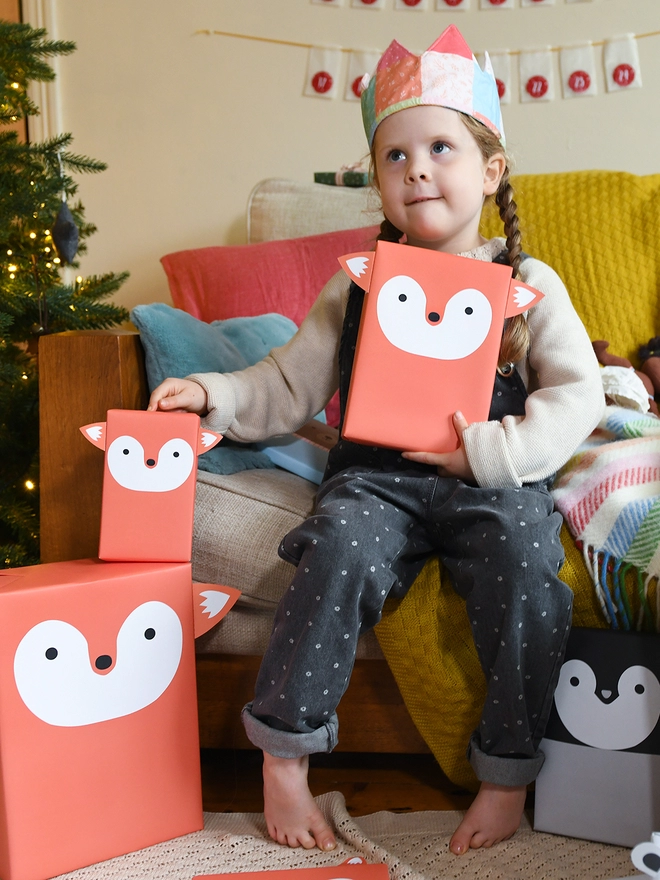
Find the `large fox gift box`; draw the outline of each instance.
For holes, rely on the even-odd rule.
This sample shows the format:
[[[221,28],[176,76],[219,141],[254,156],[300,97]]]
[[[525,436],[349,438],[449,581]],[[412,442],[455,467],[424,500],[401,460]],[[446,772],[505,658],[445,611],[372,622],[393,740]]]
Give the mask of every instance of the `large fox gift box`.
[[[122,541],[127,543],[126,561],[74,560],[0,571],[0,840],[0,877],[4,880],[42,880],[203,828],[196,690],[194,639],[224,617],[240,594],[231,587],[192,583],[190,559],[185,556],[192,529],[188,482],[194,483],[197,450],[204,447],[197,416],[114,411],[108,415],[106,479],[104,491],[104,541],[114,559],[121,556]],[[169,546],[159,559],[159,528],[174,544],[178,530],[189,540],[176,546],[182,561],[170,562]],[[137,545],[130,532],[135,529],[144,538],[145,556],[155,561],[134,561]],[[107,423],[87,427],[87,437],[102,445]]]
[[[366,292],[342,434],[348,440],[411,451],[444,452],[456,450],[458,443],[451,416],[460,409],[469,423],[488,419],[505,318],[525,312],[543,298],[542,293],[513,278],[510,266],[381,241],[377,242],[376,251],[346,255],[338,260],[351,279]]]

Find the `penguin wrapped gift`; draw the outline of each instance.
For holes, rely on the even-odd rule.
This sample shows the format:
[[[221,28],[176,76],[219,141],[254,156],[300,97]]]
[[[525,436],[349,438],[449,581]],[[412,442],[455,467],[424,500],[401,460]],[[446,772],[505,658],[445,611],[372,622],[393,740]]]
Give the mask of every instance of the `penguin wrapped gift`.
[[[624,846],[633,846],[660,828],[660,640],[657,634],[576,627],[571,630],[550,717],[541,747],[545,755],[545,762],[536,782],[534,826],[537,830]]]

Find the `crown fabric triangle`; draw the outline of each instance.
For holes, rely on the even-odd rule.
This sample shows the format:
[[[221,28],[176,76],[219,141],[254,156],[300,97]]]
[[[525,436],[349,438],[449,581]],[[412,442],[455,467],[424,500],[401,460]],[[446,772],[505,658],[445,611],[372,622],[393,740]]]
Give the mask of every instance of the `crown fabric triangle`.
[[[377,126],[389,115],[412,106],[421,105],[432,105],[445,107],[465,113],[480,121],[495,133],[504,147],[505,141],[498,91],[490,60],[487,55],[484,71],[480,67],[458,28],[451,24],[434,42],[428,50],[418,56],[408,50],[395,40],[389,46],[380,58],[374,76],[367,80],[361,96],[363,121],[368,140],[371,147]]]

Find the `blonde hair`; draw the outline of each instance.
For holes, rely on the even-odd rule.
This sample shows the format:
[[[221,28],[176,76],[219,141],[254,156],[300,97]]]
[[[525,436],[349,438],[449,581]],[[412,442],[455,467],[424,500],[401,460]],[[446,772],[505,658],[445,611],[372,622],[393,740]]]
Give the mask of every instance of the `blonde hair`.
[[[513,271],[513,277],[518,279],[522,255],[521,236],[514,193],[510,180],[510,161],[496,134],[474,118],[462,113],[458,114],[474,138],[485,161],[500,152],[505,156],[506,165],[496,193],[488,198],[495,201],[503,224],[507,250],[507,260]],[[530,343],[530,336],[527,322],[522,314],[506,320],[500,347],[497,370],[503,373],[510,372],[510,366],[526,357]],[[399,242],[403,235],[386,217],[381,224],[378,240]],[[378,185],[374,152],[372,147],[370,161],[371,180],[377,190]]]

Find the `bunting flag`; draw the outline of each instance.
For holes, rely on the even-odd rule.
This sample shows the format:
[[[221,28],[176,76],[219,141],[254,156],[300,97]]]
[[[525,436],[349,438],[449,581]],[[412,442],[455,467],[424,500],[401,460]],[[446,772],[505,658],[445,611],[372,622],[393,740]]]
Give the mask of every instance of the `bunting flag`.
[[[480,9],[501,9],[514,8],[515,5],[514,0],[480,0]]]
[[[470,0],[436,0],[436,10],[453,11],[451,12],[462,11],[467,11],[470,7]]]
[[[502,104],[511,104],[512,80],[512,76],[511,57],[509,53],[504,51],[492,51],[489,55],[497,85],[500,102]]]
[[[419,11],[423,11],[427,10],[428,6],[427,0],[395,0],[395,4],[394,8],[397,10]]]
[[[343,5],[343,0],[311,0],[312,5],[313,4],[329,6],[339,6]]]
[[[534,6],[538,7],[543,6],[555,5],[555,0],[522,0],[521,5],[524,7],[532,7]]]
[[[560,67],[563,97],[568,98],[592,96],[597,94],[596,79],[596,69],[593,46],[590,42],[581,46],[569,47],[560,49]]]
[[[554,101],[554,74],[551,49],[540,51],[525,51],[520,53],[519,60],[520,94],[520,99],[522,103],[541,101]]]
[[[359,101],[361,96],[362,88],[361,84],[365,73],[372,74],[380,58],[381,53],[377,51],[352,51],[349,56],[348,71],[344,99],[350,101]]]
[[[606,77],[607,88],[608,92],[624,90],[632,88],[641,88],[642,84],[637,43],[632,33],[623,37],[612,39],[605,43],[603,55]]]
[[[341,69],[342,50],[317,47],[311,47],[309,51],[307,73],[303,95],[331,99],[338,96],[338,84],[340,79]]]
[[[351,6],[355,8],[360,8],[381,9],[385,8],[385,0],[351,0]]]

